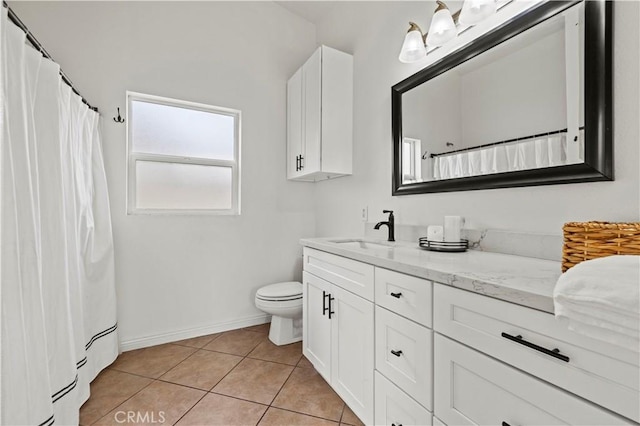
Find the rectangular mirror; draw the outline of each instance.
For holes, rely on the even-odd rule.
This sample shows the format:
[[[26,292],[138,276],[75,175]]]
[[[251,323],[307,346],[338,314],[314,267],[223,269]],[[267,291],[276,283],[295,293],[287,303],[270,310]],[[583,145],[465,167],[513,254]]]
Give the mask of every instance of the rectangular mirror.
[[[611,53],[611,2],[597,1],[548,2],[514,19],[392,87],[392,118],[394,142],[394,195],[606,180],[612,180]]]

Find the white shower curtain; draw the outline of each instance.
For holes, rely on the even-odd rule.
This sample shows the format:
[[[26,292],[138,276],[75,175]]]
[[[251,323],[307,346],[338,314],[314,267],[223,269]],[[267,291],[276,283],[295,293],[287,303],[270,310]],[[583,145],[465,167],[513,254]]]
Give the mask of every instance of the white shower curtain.
[[[109,204],[99,130],[99,115],[87,107],[60,78],[58,65],[43,57],[27,44],[25,34],[8,20],[7,11],[3,6],[0,21],[0,269],[1,326],[0,355],[0,423],[4,425],[33,425],[78,424],[79,408],[89,395],[89,382],[117,356],[117,347],[113,249]]]

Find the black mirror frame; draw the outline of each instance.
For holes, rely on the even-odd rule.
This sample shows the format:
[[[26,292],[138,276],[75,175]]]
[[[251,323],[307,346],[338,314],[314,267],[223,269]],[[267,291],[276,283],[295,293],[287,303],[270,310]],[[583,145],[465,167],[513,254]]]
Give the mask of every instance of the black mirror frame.
[[[613,99],[612,92],[613,2],[609,0],[586,0],[585,5],[585,68],[584,72],[585,114],[585,163],[426,182],[403,184],[401,167],[402,117],[402,94],[536,25],[581,1],[550,1],[508,21],[457,51],[409,77],[393,86],[391,96],[392,106],[393,166],[392,196],[402,195],[544,185],[613,180]]]

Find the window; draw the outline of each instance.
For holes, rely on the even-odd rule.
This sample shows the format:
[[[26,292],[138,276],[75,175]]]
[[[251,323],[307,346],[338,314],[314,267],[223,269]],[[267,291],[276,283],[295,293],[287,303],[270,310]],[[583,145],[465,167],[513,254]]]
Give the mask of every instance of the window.
[[[137,93],[127,92],[128,106],[127,116],[128,142],[128,183],[127,210],[129,214],[223,214],[232,215],[240,213],[240,111]]]
[[[422,180],[421,162],[422,158],[421,154],[421,140],[410,138],[403,138],[402,153],[402,160],[403,182],[413,182]]]

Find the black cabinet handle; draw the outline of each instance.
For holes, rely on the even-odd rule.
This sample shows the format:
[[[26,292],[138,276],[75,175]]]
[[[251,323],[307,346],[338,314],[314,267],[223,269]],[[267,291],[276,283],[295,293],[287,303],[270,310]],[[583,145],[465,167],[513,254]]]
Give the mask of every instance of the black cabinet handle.
[[[402,354],[403,353],[402,350],[397,351],[393,350],[389,351],[394,355],[398,357],[400,357]]]
[[[301,156],[299,155],[297,156],[296,157],[296,171],[300,171],[301,167],[300,166],[300,158]]]
[[[520,335],[515,336],[502,332],[501,336],[507,339],[517,343],[541,352],[553,357],[561,360],[565,362],[569,362],[571,360],[568,356],[561,354],[559,349],[555,348],[551,350],[527,341]]]
[[[332,314],[336,314],[335,313],[333,310],[332,302],[336,299],[329,294],[328,295],[329,303],[328,312],[328,316],[330,320],[332,318]]]
[[[303,162],[304,158],[301,154],[300,157],[300,170],[303,170],[304,166]]]
[[[402,426],[402,424],[391,423],[393,424],[390,426]]]
[[[400,292],[395,293],[391,292],[390,295],[395,298],[399,299],[402,295],[402,293]]]
[[[323,291],[323,310],[322,315],[324,316],[329,309],[326,305],[326,299],[328,295],[329,297],[328,293],[325,292],[327,291]]]
[[[501,424],[501,426],[510,426],[510,424],[507,424],[509,423],[503,421]]]

